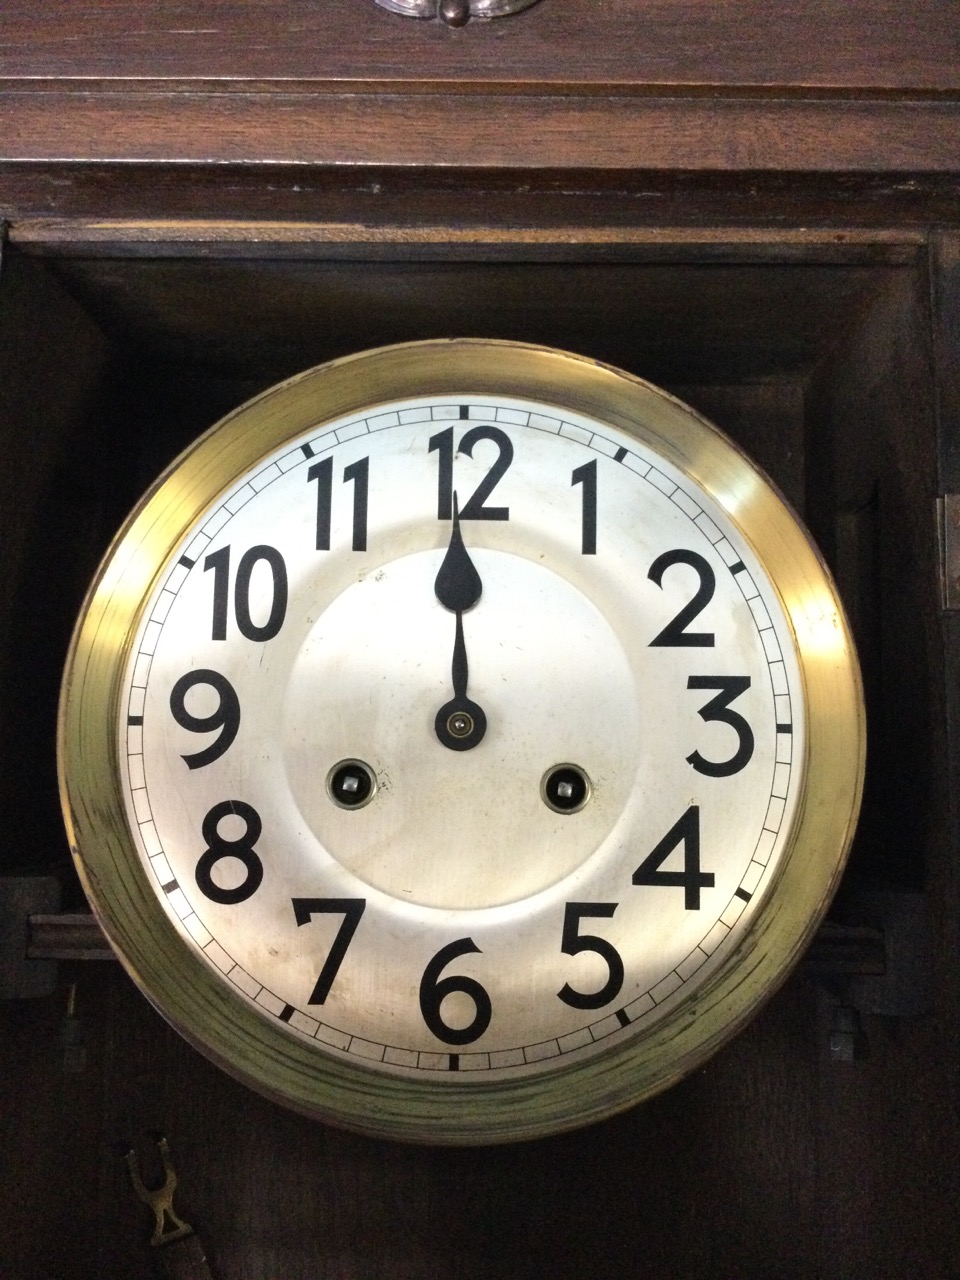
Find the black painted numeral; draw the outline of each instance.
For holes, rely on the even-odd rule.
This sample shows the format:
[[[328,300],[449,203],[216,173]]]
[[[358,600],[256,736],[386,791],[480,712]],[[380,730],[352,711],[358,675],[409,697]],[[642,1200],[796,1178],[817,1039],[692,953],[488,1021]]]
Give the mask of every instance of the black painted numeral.
[[[634,872],[632,879],[634,885],[684,888],[684,904],[686,910],[700,910],[700,889],[714,887],[714,873],[702,872],[700,868],[700,835],[699,806],[691,805]],[[682,844],[684,864],[682,871],[661,871],[662,865],[673,851]]]
[[[307,925],[315,914],[343,914],[343,920],[319,974],[308,1003],[314,1005],[324,1005],[362,917],[367,900],[358,898],[291,898],[297,926]]]
[[[742,770],[752,758],[754,747],[754,735],[750,725],[740,713],[729,708],[729,704],[749,688],[751,683],[750,677],[732,676],[689,676],[687,684],[688,689],[715,689],[720,691],[697,712],[705,722],[717,721],[727,724],[733,728],[738,738],[738,748],[728,760],[717,762],[707,760],[696,750],[685,758],[696,771],[707,776],[716,777],[728,777]]]
[[[575,955],[585,951],[593,952],[601,957],[607,965],[608,977],[603,986],[595,992],[585,993],[575,990],[567,982],[557,994],[560,999],[571,1007],[581,1009],[598,1009],[609,1003],[619,994],[624,982],[624,967],[622,959],[615,947],[608,940],[596,935],[579,933],[580,923],[584,918],[611,918],[619,904],[614,903],[568,902],[565,907],[561,949],[564,954]]]
[[[677,564],[684,564],[694,569],[699,577],[698,589],[692,598],[650,643],[650,647],[714,647],[715,641],[713,632],[692,632],[685,630],[712,600],[716,583],[714,571],[708,562],[698,553],[684,549],[675,549],[659,555],[650,567],[647,577],[660,587],[666,570]]]
[[[428,452],[438,452],[438,520],[453,520],[453,467],[454,445],[454,430],[452,426],[431,437],[428,444]]]
[[[365,551],[367,544],[368,503],[369,485],[369,457],[364,457],[344,468],[343,483],[353,483],[352,551]],[[307,471],[308,482],[317,482],[316,526],[315,546],[317,550],[330,550],[333,486],[333,458],[327,457],[315,463]]]
[[[597,524],[597,463],[595,459],[573,470],[571,481],[572,485],[582,485],[581,538],[581,546],[582,554],[596,554]]]
[[[206,897],[219,904],[233,905],[246,901],[256,892],[262,882],[264,871],[262,862],[254,847],[262,832],[262,819],[251,805],[239,800],[227,800],[214,805],[203,820],[201,832],[207,846],[197,863],[195,875],[197,885]],[[237,859],[246,869],[246,876],[240,884],[230,889],[222,888],[213,881],[212,872],[217,863],[226,858]],[[246,829],[241,836],[231,839],[221,836],[219,829],[220,823],[229,816],[235,816],[243,821]]]
[[[181,755],[190,770],[208,765],[224,754],[235,740],[240,724],[240,705],[238,696],[230,681],[219,672],[209,669],[196,669],[177,679],[170,694],[170,708],[176,723],[193,733],[208,733],[219,730],[219,736],[210,744],[198,752]],[[195,715],[186,708],[187,694],[198,686],[208,686],[216,692],[219,701],[216,709],[206,716]]]
[[[282,627],[286,612],[288,596],[288,587],[285,563],[281,554],[276,548],[266,545],[256,545],[245,552],[238,564],[234,589],[234,616],[241,635],[250,640],[264,642],[275,637]],[[208,555],[204,561],[204,571],[214,570],[212,625],[212,640],[226,640],[229,604],[230,563],[231,547],[227,545]],[[265,564],[272,579],[269,610],[265,621],[261,624],[254,621],[251,612],[251,582],[254,570],[258,564]]]
[[[480,948],[468,937],[449,943],[437,953],[426,967],[419,987],[419,1001],[421,1013],[428,1028],[437,1038],[447,1044],[461,1046],[471,1043],[483,1035],[489,1025],[492,1015],[491,1001],[487,992],[476,979],[462,975],[440,978],[441,971],[454,960],[463,955],[480,952]],[[462,993],[474,1003],[475,1017],[465,1028],[452,1028],[444,1021],[441,1010],[442,1001],[452,993]]]
[[[471,457],[476,443],[487,440],[498,446],[498,455],[470,498],[459,510],[459,520],[509,520],[509,507],[488,507],[485,503],[512,463],[514,452],[512,441],[502,429],[492,426],[476,426],[465,432],[460,442],[459,451]],[[428,451],[438,453],[438,520],[451,520],[453,515],[454,428],[451,426],[431,437],[428,443]]]

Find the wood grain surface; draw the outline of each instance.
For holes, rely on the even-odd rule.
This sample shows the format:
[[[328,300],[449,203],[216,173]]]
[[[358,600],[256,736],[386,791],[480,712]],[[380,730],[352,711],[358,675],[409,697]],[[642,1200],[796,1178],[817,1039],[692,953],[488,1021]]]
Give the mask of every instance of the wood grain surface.
[[[124,86],[122,92],[54,91],[8,94],[1,100],[7,116],[0,156],[6,161],[150,162],[256,165],[265,161],[290,165],[409,167],[428,170],[453,163],[467,168],[524,171],[556,166],[573,169],[759,171],[772,170],[952,172],[960,154],[960,105],[951,101],[825,100],[768,101],[754,98],[553,96],[540,97],[469,94],[337,94],[149,92]]]
[[[906,6],[887,0],[797,0],[774,8],[760,0],[546,0],[521,14],[458,28],[391,15],[367,0],[290,0],[282,5],[256,0],[148,5],[119,0],[74,7],[43,1],[0,8],[0,213],[13,219],[36,204],[37,165],[121,167],[134,187],[139,175],[128,166],[165,165],[181,189],[194,191],[208,166],[229,166],[236,172],[268,166],[331,171],[345,178],[369,170],[440,174],[456,170],[531,176],[541,174],[655,173],[896,175],[914,186],[956,172],[960,143],[960,14],[953,0],[921,0]]]
[[[22,1280],[147,1280],[150,1215],[132,1196],[116,1146],[135,1140],[150,1171],[149,1132],[166,1130],[180,1176],[177,1208],[203,1235],[216,1280],[629,1280],[943,1280],[957,1275],[960,883],[960,626],[939,611],[933,498],[960,483],[960,13],[953,0],[545,0],[520,16],[456,29],[389,15],[367,0],[9,0],[0,7],[0,216],[9,223],[0,283],[0,516],[5,552],[0,579],[0,808],[5,822],[0,871],[55,871],[79,906],[58,814],[52,741],[60,663],[86,581],[125,509],[181,446],[233,405],[282,375],[345,349],[459,329],[575,346],[668,384],[716,419],[760,459],[807,517],[838,573],[862,641],[871,729],[867,817],[853,857],[855,875],[925,890],[932,924],[927,1013],[906,1019],[862,1014],[869,1056],[849,1064],[829,1061],[827,1037],[845,988],[792,979],[751,1026],[704,1069],[654,1102],[577,1135],[477,1153],[404,1147],[352,1137],[277,1109],[214,1069],[164,1024],[115,965],[63,966],[56,996],[0,1006],[0,1273]],[[63,1017],[71,981],[88,1057],[82,1072],[63,1070]],[[845,556],[837,528],[855,522],[862,555]]]
[[[285,82],[344,87],[393,81],[404,86],[505,87],[524,89],[558,86],[566,93],[583,88],[669,86],[717,90],[738,88],[941,94],[960,90],[960,16],[952,0],[787,0],[775,5],[759,0],[546,0],[519,15],[457,28],[392,15],[366,0],[192,0],[145,5],[138,0],[100,0],[93,4],[65,5],[53,0],[9,0],[0,11],[0,78],[27,84],[48,79],[164,81],[167,85],[216,81],[219,91],[249,91],[258,84]]]

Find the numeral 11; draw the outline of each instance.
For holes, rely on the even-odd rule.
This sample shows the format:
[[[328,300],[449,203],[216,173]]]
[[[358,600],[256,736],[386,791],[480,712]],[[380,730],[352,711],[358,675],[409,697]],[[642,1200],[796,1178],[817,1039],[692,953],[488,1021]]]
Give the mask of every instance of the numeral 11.
[[[330,550],[333,477],[333,458],[327,457],[313,464],[309,469],[307,475],[308,482],[317,482],[316,537],[316,550]],[[366,551],[369,478],[369,457],[364,457],[344,468],[343,483],[352,482],[354,486],[353,506],[352,551]]]

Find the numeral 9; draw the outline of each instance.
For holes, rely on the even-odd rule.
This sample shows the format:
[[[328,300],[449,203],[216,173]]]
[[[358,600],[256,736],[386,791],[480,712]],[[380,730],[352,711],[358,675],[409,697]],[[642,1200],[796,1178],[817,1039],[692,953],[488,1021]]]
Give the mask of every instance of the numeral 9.
[[[236,737],[240,723],[240,704],[237,694],[230,682],[218,672],[210,669],[199,669],[188,673],[177,680],[170,694],[170,708],[174,718],[180,726],[194,733],[220,732],[218,738],[200,751],[182,756],[189,769],[196,769],[212,763],[227,751]],[[186,708],[186,695],[200,684],[215,689],[219,700],[216,709],[206,716],[197,716]]]

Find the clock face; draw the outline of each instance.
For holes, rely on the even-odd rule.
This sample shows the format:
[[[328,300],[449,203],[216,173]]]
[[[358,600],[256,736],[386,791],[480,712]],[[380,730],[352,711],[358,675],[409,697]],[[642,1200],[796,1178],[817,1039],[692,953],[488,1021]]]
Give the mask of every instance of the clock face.
[[[862,770],[862,714],[855,662],[833,590],[806,536],[766,482],[735,448],[683,406],[642,383],[572,356],[509,344],[451,341],[382,350],[313,371],[253,402],[209,433],[145,499],[108,557],[82,619],[65,685],[60,747],[67,812],[90,897],[121,956],[159,1008],[218,1061],[288,1104],[370,1132],[428,1140],[479,1141],[531,1136],[595,1119],[669,1083],[733,1031],[786,971],[824,909],[855,820]],[[80,746],[92,713],[108,732],[109,747]]]

